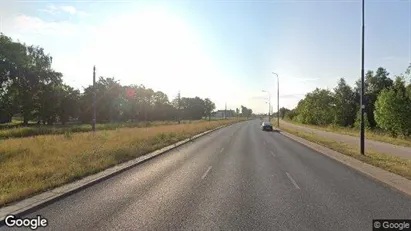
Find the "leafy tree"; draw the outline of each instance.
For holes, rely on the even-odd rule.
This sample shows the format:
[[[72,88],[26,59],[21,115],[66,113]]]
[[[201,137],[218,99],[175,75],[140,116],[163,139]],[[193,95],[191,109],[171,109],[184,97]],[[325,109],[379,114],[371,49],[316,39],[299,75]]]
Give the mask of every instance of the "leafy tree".
[[[390,88],[393,84],[393,83],[392,79],[388,78],[389,74],[384,68],[380,67],[376,71],[375,75],[367,75],[366,82],[367,82],[366,95],[366,106],[365,110],[366,110],[369,123],[371,128],[375,128],[377,124],[375,120],[374,112],[375,108],[375,103],[378,97],[378,96],[382,90]]]
[[[334,115],[335,109],[335,105],[333,95],[331,91],[325,89],[321,89],[317,88],[312,92],[307,94],[304,100],[300,101],[297,107],[298,119],[301,122],[306,124],[321,125],[326,125],[332,123],[335,117]]]
[[[380,127],[390,132],[395,136],[399,134],[406,136],[410,135],[411,127],[411,100],[406,94],[405,82],[399,77],[395,81],[393,88],[389,89],[384,89],[379,96],[376,102],[376,108],[375,113],[377,122]]]
[[[355,123],[356,107],[356,99],[355,94],[349,85],[347,85],[345,79],[341,78],[336,88],[334,88],[334,98],[335,106],[334,119],[334,123],[341,126],[351,126]]]
[[[211,116],[213,109],[214,111],[216,107],[214,103],[208,98],[207,97],[204,101],[204,107],[205,105],[204,111],[205,109],[205,115],[208,116],[209,120],[211,120]]]
[[[79,107],[80,98],[80,94],[79,90],[75,90],[75,89],[67,85],[60,85],[62,86],[58,89],[59,97],[59,101],[57,113],[58,117],[62,124],[64,124],[69,121],[70,118],[76,118],[78,117],[80,112]]]
[[[284,107],[283,107],[281,108],[280,109],[280,118],[284,119],[286,115],[286,114],[290,112],[290,110]]]

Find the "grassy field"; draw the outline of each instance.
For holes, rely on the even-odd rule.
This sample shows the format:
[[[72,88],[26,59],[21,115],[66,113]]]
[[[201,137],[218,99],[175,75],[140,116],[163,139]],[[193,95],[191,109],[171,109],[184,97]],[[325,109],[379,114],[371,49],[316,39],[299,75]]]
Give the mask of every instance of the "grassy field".
[[[11,128],[7,128],[8,124],[3,126],[3,129],[0,129],[0,139],[19,138],[35,136],[42,135],[52,135],[72,133],[85,132],[89,132],[92,130],[91,125],[87,124],[81,124],[59,125],[31,125],[26,127],[20,126],[15,126]],[[177,124],[179,123],[175,121],[154,121],[154,122],[114,123],[100,124],[96,124],[96,130],[113,130],[121,128],[133,128],[144,127],[157,126]],[[181,121],[182,124],[193,123],[206,122],[206,120],[195,120],[191,121],[187,120],[188,121]]]
[[[355,146],[349,146],[345,144],[327,139],[313,134],[312,133],[302,132],[294,129],[281,127],[281,130],[285,131],[291,134],[295,135],[312,142],[316,143],[333,150],[341,153],[355,158],[364,162],[391,172],[402,176],[406,178],[411,180],[411,161],[396,157],[388,154],[378,153],[370,151],[366,151],[365,155],[361,155],[359,152],[359,147]]]
[[[395,138],[384,132],[380,131],[376,131],[366,130],[365,133],[366,139],[384,142],[407,147],[411,147],[411,137],[401,137]],[[287,120],[284,121],[297,125],[303,126],[320,130],[325,131],[337,133],[347,135],[358,137],[360,136],[359,129],[334,126],[321,126],[302,124],[295,121]],[[276,121],[272,123],[276,126]]]
[[[0,142],[0,206],[5,206],[6,204],[61,185],[100,171],[117,164],[137,157],[208,130],[223,125],[235,123],[240,120],[233,119],[175,125],[165,125],[142,128],[123,128],[112,130],[98,131],[94,134],[90,132],[84,133],[67,133],[63,135],[48,135],[4,140]]]

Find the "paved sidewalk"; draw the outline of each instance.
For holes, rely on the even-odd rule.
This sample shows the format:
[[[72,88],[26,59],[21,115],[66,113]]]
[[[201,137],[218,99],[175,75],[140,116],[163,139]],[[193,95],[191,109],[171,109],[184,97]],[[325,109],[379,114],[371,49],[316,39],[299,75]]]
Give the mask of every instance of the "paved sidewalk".
[[[330,132],[320,130],[293,124],[282,120],[280,122],[280,129],[282,125],[283,126],[293,129],[297,129],[304,132],[308,132],[325,138],[340,142],[357,147],[359,147],[359,137],[356,137]],[[366,138],[365,144],[365,148],[371,150],[375,152],[389,154],[403,158],[411,160],[411,147],[405,147],[391,144],[372,140],[367,140]]]

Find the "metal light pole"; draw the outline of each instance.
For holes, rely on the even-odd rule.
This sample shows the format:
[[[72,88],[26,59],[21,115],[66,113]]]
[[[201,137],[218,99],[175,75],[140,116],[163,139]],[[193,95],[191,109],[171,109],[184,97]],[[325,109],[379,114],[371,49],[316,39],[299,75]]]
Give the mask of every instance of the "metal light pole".
[[[268,91],[262,90],[262,92],[264,92],[268,94],[269,95],[268,106],[268,122],[270,122],[270,117],[271,103],[271,95]]]
[[[360,151],[363,156],[365,147],[364,143],[365,138],[364,125],[364,112],[365,108],[364,101],[364,92],[365,88],[364,77],[364,38],[365,28],[364,24],[365,18],[365,2],[366,1],[362,0],[362,52],[361,71],[361,87],[360,106],[361,120],[360,127],[361,131],[360,132]]]
[[[272,74],[276,75],[277,79],[277,126],[279,129],[280,125],[280,117],[279,102],[279,77],[277,73],[272,72]]]
[[[92,131],[95,132],[96,116],[96,86],[95,82],[96,80],[95,75],[95,71],[96,69],[94,65],[93,68],[93,101],[92,105],[93,109],[92,120]]]

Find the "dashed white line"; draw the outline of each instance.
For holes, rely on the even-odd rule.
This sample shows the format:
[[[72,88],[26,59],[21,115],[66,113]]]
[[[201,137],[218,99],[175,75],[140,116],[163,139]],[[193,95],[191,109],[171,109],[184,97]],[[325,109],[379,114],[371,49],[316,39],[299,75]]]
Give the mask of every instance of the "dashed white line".
[[[221,148],[220,152],[221,154],[224,150],[224,148]]]
[[[274,156],[276,156],[274,152],[272,150],[271,152],[272,156],[276,157]]]
[[[295,181],[287,171],[286,174],[287,176],[293,184],[297,189],[301,189],[300,188]]]
[[[212,166],[209,166],[208,168],[201,178],[202,179],[203,179],[207,176],[208,172],[212,169]]]

